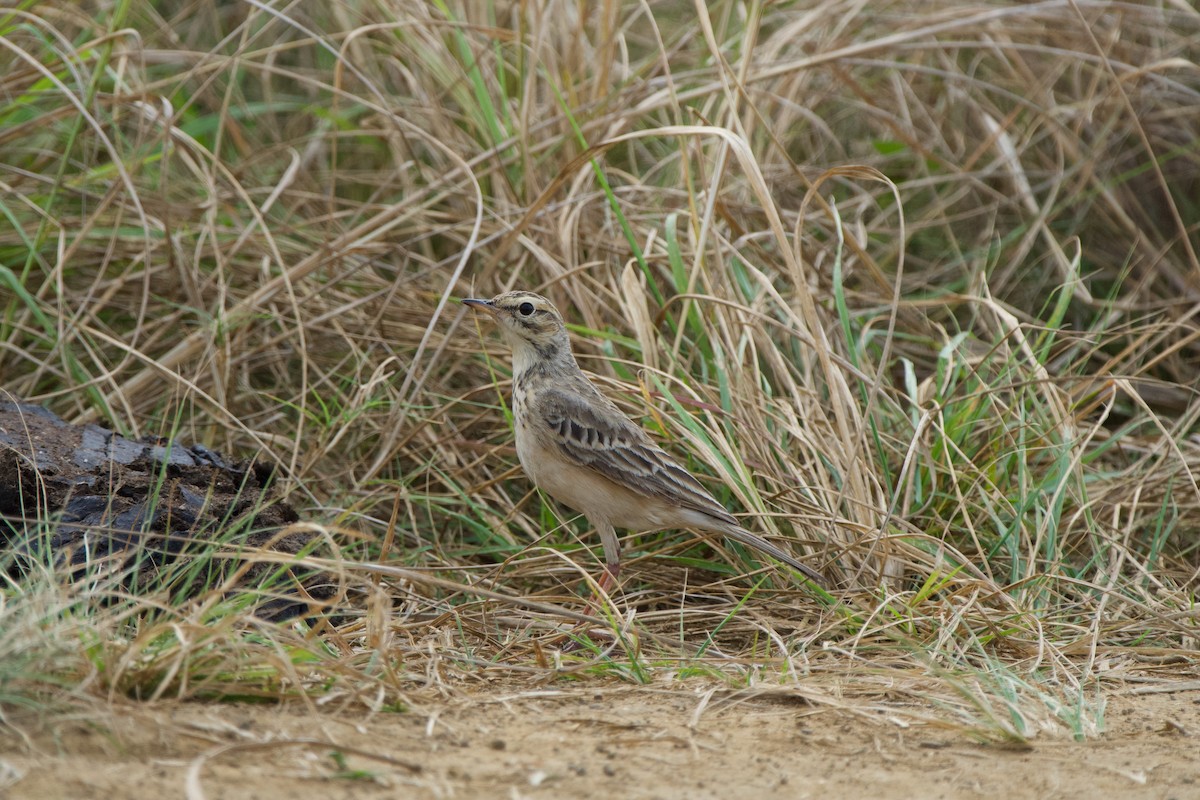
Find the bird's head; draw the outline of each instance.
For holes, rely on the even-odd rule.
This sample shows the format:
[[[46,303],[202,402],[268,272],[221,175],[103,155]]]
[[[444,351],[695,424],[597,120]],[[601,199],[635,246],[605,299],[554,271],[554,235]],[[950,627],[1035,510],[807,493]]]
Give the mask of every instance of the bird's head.
[[[502,334],[514,351],[514,369],[518,374],[536,363],[571,356],[569,338],[561,316],[551,302],[542,296],[526,291],[513,291],[501,294],[491,299],[463,299],[462,303],[490,314],[498,323]]]

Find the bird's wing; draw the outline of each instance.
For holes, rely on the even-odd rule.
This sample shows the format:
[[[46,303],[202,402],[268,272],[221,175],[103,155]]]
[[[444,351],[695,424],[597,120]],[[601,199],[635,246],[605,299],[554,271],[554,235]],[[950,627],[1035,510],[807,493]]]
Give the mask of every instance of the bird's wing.
[[[632,422],[606,400],[600,399],[604,406],[599,409],[589,400],[574,393],[550,389],[539,392],[538,413],[546,422],[555,441],[564,457],[577,465],[591,469],[617,484],[637,493],[655,497],[680,507],[696,510],[727,524],[736,525],[736,520],[704,488],[691,474],[674,462],[668,454],[650,440],[643,430]]]

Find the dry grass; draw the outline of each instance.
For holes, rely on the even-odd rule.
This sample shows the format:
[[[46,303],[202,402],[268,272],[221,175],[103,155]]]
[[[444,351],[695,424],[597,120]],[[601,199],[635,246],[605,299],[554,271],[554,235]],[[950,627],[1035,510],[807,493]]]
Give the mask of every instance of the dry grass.
[[[1096,686],[1152,657],[1196,646],[1197,329],[1200,217],[1200,16],[1185,3],[814,3],[442,4],[349,0],[341,3],[135,3],[97,10],[59,1],[1,13],[0,373],[7,389],[71,417],[137,433],[168,433],[233,453],[260,453],[284,466],[292,494],[344,549],[338,569],[352,589],[350,615],[309,628],[275,629],[209,601],[156,609],[140,597],[102,608],[50,577],[7,587],[0,654],[25,653],[47,636],[55,645],[13,671],[14,698],[40,697],[39,685],[73,685],[83,694],[300,695],[383,707],[496,670],[535,681],[709,675],[738,686],[775,686],[822,703],[914,695],[946,704],[947,716],[984,735],[1027,736],[1052,719],[1083,735],[1103,722]],[[543,641],[582,609],[597,540],[538,496],[519,473],[507,423],[508,355],[451,300],[520,286],[548,294],[574,324],[581,363],[755,528],[794,545],[835,582],[831,595],[808,592],[739,553],[676,531],[633,538],[624,590],[598,622],[616,631],[611,646],[563,657]]]

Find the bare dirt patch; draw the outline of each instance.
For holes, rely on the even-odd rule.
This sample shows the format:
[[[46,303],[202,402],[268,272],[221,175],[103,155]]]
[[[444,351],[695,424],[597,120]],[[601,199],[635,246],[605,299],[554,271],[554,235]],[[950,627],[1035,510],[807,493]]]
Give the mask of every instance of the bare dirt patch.
[[[937,724],[913,724],[914,709],[865,708],[855,713],[818,708],[789,699],[741,696],[707,686],[661,690],[609,685],[592,690],[518,690],[501,685],[408,713],[365,714],[323,713],[301,707],[216,704],[127,705],[101,716],[57,721],[36,730],[26,723],[0,737],[6,798],[250,798],[319,796],[327,798],[439,797],[716,798],[740,797],[1021,798],[1076,797],[1084,790],[1098,797],[1183,798],[1199,796],[1200,685],[1181,685],[1182,691],[1142,696],[1117,693],[1108,701],[1106,734],[1082,744],[1061,736],[1040,736],[1028,747],[983,746]]]

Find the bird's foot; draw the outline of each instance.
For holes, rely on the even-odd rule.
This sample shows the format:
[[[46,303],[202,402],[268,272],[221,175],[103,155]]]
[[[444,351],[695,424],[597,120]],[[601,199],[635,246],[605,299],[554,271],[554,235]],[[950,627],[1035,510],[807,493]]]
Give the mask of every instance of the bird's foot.
[[[597,581],[597,590],[587,605],[583,613],[588,616],[596,616],[601,604],[606,600],[611,590],[617,587],[621,566],[619,562],[611,562],[606,564],[602,574]],[[611,638],[611,633],[597,629],[582,622],[570,635],[594,638],[598,635]],[[579,651],[584,645],[576,639],[568,642],[563,648],[563,653]]]

